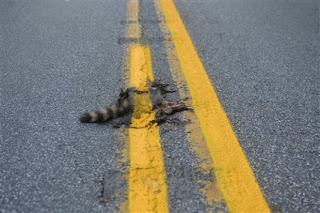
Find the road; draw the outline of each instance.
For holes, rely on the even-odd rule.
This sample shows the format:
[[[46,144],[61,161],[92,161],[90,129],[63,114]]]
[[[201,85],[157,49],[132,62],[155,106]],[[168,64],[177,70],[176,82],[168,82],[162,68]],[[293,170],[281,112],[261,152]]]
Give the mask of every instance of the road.
[[[170,212],[227,212],[235,209],[219,172],[225,169],[217,166],[219,159],[210,148],[210,141],[202,124],[201,110],[194,102],[205,90],[194,93],[189,80],[185,81],[182,72],[185,68],[179,46],[170,25],[170,15],[165,15],[165,6],[169,1],[138,1],[137,11],[130,9],[132,1],[114,0],[53,0],[11,1],[5,0],[0,2],[0,56],[1,126],[0,149],[0,212],[111,212],[132,210],[130,163],[133,150],[128,138],[128,126],[117,128],[109,124],[83,124],[78,121],[81,113],[113,103],[120,89],[128,85],[130,47],[136,43],[150,48],[153,76],[169,84],[178,91],[168,95],[168,99],[177,101],[181,99],[194,106],[195,112],[176,113],[166,123],[159,125],[165,174],[167,207]],[[199,57],[237,138],[236,143],[246,158],[270,211],[275,212],[318,212],[320,208],[320,132],[319,22],[319,1],[280,0],[257,1],[249,0],[199,0],[195,1],[175,0],[176,8],[191,39]],[[137,37],[129,35],[131,24],[139,23],[135,32]],[[250,169],[247,177],[246,171],[235,178],[249,178]],[[136,19],[130,19],[130,12],[139,14]],[[211,122],[219,126],[222,120]]]

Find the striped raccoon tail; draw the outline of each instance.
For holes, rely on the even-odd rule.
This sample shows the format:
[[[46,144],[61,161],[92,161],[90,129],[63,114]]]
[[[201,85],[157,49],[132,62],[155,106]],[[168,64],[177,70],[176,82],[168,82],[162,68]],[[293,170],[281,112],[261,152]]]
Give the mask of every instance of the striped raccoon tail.
[[[117,105],[113,105],[111,106],[105,107],[99,110],[83,114],[80,118],[80,121],[84,123],[100,123],[105,122],[111,119],[118,117],[120,113],[119,109],[115,106]]]
[[[80,118],[80,121],[84,123],[100,123],[105,122],[111,119],[120,117],[126,114],[133,112],[134,106],[134,95],[135,89],[136,88],[132,87],[121,91],[116,105],[113,105],[105,107],[99,110],[83,114]]]

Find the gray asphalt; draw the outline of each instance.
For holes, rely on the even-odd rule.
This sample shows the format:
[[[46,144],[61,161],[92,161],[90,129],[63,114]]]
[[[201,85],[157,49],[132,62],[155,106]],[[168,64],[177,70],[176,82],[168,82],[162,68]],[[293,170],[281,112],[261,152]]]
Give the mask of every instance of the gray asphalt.
[[[320,212],[320,206],[320,104],[320,81],[319,1],[281,0],[256,1],[252,0],[229,0],[225,1],[213,0],[201,0],[195,1],[175,0],[176,4],[181,16],[202,60],[244,150],[247,155],[266,197],[271,209],[276,212]]]
[[[111,125],[82,124],[77,120],[82,112],[113,103],[120,88],[124,86],[125,66],[125,29],[127,10],[127,1],[79,0],[46,0],[16,1],[2,0],[0,4],[0,102],[1,133],[0,142],[0,212],[115,212],[121,208],[121,204],[127,200],[127,182],[125,178],[128,162],[122,162],[122,150],[125,146],[122,132]],[[242,146],[250,162],[271,209],[275,212],[320,212],[320,157],[319,48],[319,1],[280,0],[257,1],[243,0],[199,0],[195,1],[175,0],[176,5],[209,75]],[[182,125],[166,123],[160,126],[167,176],[170,212],[205,212],[209,209],[227,211],[225,205],[215,206],[209,205],[201,193],[202,181],[214,178],[214,174],[204,174],[198,169],[199,163],[188,142]],[[140,16],[143,32],[143,41],[150,46],[155,76],[176,87],[169,70],[163,38],[152,1],[141,0]],[[179,95],[175,93],[168,97],[172,100],[179,100]],[[98,202],[103,193],[106,203]],[[174,118],[182,119],[178,113]]]
[[[124,47],[118,44],[119,38],[126,34],[121,20],[125,20],[127,11],[127,1],[86,1],[39,0],[39,1],[0,1],[1,97],[0,190],[0,212],[112,212],[119,208],[118,203],[126,197],[115,198],[122,192],[126,192],[126,182],[121,180],[116,184],[112,184],[110,188],[119,194],[113,193],[107,196],[111,201],[106,205],[100,205],[98,201],[102,191],[102,179],[109,180],[110,176],[117,177],[120,169],[119,162],[121,156],[118,150],[123,146],[119,132],[109,126],[80,124],[78,120],[81,113],[113,102],[122,86]]]

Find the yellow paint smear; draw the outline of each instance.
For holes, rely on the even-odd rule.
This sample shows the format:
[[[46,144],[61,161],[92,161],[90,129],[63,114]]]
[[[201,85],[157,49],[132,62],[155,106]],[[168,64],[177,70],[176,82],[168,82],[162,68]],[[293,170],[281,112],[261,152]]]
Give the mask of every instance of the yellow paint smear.
[[[172,0],[160,0],[163,12],[175,46],[182,70],[186,79],[187,84],[192,97],[192,101],[195,112],[199,119],[203,134],[205,138],[213,163],[218,184],[230,212],[270,212],[269,208],[266,202],[252,170],[244,153],[234,133],[226,115],[213,87],[201,61],[180,17]]]
[[[123,146],[121,152],[121,159],[119,162],[123,179],[126,180],[128,179],[129,171],[129,144],[128,129],[123,127],[120,127],[120,136],[122,143],[123,141]],[[126,192],[124,192],[121,191],[122,195],[118,198],[125,201],[120,202],[119,209],[117,212],[121,213],[125,213],[128,212],[128,200],[126,199],[127,195],[127,190],[123,190]]]
[[[130,148],[130,163],[129,186],[129,212],[168,212],[167,185],[162,150],[160,139],[159,129],[157,125],[152,123],[155,119],[155,114],[152,110],[152,104],[148,92],[147,79],[153,80],[152,67],[149,47],[135,46],[130,47],[130,84],[140,91],[135,97],[135,108],[132,119],[132,123],[129,130]]]
[[[207,199],[208,197],[209,205],[213,205],[213,201],[218,202],[224,201],[223,200],[223,195],[222,195],[220,190],[218,186],[215,182],[209,181],[205,181],[203,182],[204,186],[203,191],[205,192]]]

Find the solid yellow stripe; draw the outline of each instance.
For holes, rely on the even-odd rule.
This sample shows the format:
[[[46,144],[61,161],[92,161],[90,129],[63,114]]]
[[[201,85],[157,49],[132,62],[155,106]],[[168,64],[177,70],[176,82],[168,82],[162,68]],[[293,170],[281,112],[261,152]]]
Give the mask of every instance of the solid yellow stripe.
[[[229,211],[234,212],[270,212],[269,208],[265,200],[251,168],[245,155],[234,133],[226,115],[211,84],[210,80],[191,40],[188,34],[172,0],[161,0],[162,9],[165,15],[168,26],[171,33],[172,39],[175,45],[178,57],[192,97],[194,110],[200,120],[200,124],[207,143],[208,148],[214,164],[215,173],[217,181],[226,201]]]
[[[210,175],[213,169],[213,164],[212,159],[203,135],[199,120],[197,116],[194,112],[190,111],[184,111],[182,114],[184,120],[190,120],[193,122],[185,124],[185,130],[190,147],[196,155],[198,159],[198,163],[201,169],[199,171],[206,175]],[[160,28],[162,31],[165,39],[164,42],[167,52],[168,61],[172,75],[174,81],[176,82],[180,97],[188,105],[192,105],[192,101],[189,97],[191,96],[189,91],[187,89],[187,84],[183,75],[179,60],[177,56],[176,49],[171,47],[175,46],[172,42],[171,36],[165,20],[164,14],[162,12],[161,5],[159,1],[154,1],[157,14],[158,14]],[[214,207],[219,208],[226,205],[223,196],[215,177],[210,180],[202,180],[201,183],[204,186],[198,191],[204,196],[205,196],[210,207],[208,208]]]
[[[155,119],[155,114],[152,110],[152,104],[148,93],[147,79],[153,81],[152,67],[150,51],[149,47],[135,46],[130,47],[130,84],[136,87],[136,89],[143,92],[135,95],[135,109],[132,118],[132,123],[129,130],[130,148],[130,163],[129,186],[129,212],[168,212],[167,190],[166,177],[163,159],[162,149],[160,139],[159,129],[157,125],[152,123]]]

